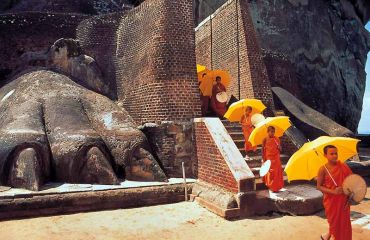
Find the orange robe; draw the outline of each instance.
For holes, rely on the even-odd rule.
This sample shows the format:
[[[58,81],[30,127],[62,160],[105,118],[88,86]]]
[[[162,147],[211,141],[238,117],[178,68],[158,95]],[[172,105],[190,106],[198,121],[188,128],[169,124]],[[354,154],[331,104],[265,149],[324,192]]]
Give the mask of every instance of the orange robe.
[[[245,117],[247,116],[243,115],[240,121],[240,122],[242,126],[242,130],[244,135],[245,141],[244,147],[246,152],[251,151],[255,151],[256,149],[256,147],[253,147],[251,143],[248,141],[249,137],[252,132],[254,128],[251,121],[251,116]]]
[[[222,103],[217,100],[216,97],[217,93],[224,92],[226,92],[226,90],[225,86],[221,83],[214,85],[212,90],[211,105],[211,106],[213,110],[217,115],[218,117],[222,118],[226,112],[227,111],[226,104],[227,103]]]
[[[325,209],[325,213],[329,224],[329,231],[331,235],[335,237],[335,240],[352,240],[352,231],[350,219],[350,208],[348,204],[346,207],[347,200],[347,196],[343,194],[339,195],[330,194],[324,193],[323,204]],[[333,178],[338,186],[342,186],[342,184],[345,178],[352,173],[351,169],[344,163],[339,162],[334,168],[330,170],[330,173]],[[335,189],[336,187],[333,181],[330,177],[327,171],[324,180],[323,186],[330,189]]]
[[[204,96],[201,92],[200,94],[201,106],[201,110],[203,118],[205,116],[206,116],[208,110],[210,98],[209,96]]]
[[[263,142],[264,142],[263,149],[263,161],[270,160],[271,162],[271,166],[269,171],[263,178],[263,180],[268,188],[272,191],[275,192],[280,190],[284,186],[283,173],[280,157],[280,151],[278,146],[280,145],[280,139],[274,136],[275,137],[269,138],[271,137],[266,137]]]

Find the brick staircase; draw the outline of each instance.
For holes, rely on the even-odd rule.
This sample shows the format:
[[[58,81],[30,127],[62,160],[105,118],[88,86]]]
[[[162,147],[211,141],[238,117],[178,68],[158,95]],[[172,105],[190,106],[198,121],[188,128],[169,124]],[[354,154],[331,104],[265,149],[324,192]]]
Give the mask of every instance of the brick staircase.
[[[255,152],[249,152],[248,155],[249,159],[246,160],[246,162],[252,171],[255,176],[256,190],[262,190],[267,189],[265,185],[259,175],[260,165],[261,167],[262,153],[261,154],[262,149],[261,146],[258,146]],[[243,132],[240,124],[236,122],[230,122],[227,120],[222,120],[223,124],[236,145],[243,156],[246,156],[246,152],[244,148],[244,141],[245,143]],[[283,170],[289,158],[289,155],[281,154],[281,160]],[[284,172],[284,179],[286,185],[287,183],[287,177]]]

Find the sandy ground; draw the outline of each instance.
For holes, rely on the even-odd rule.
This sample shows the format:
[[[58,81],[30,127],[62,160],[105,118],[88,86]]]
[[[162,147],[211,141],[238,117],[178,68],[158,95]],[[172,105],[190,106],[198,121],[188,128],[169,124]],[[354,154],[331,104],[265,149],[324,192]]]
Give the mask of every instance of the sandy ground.
[[[214,239],[257,239],[261,240],[300,239],[307,239],[318,240],[321,233],[326,231],[328,226],[322,212],[312,216],[283,216],[276,214],[269,216],[231,221],[225,220],[211,213],[194,202],[184,202],[175,204],[132,209],[126,209],[47,217],[7,221],[0,222],[0,240],[17,239],[25,239],[30,240],[43,239],[62,240],[71,239],[123,239],[127,240],[134,239],[199,239],[203,240]],[[362,203],[351,208],[352,212],[353,240],[370,240],[370,187],[366,197]]]

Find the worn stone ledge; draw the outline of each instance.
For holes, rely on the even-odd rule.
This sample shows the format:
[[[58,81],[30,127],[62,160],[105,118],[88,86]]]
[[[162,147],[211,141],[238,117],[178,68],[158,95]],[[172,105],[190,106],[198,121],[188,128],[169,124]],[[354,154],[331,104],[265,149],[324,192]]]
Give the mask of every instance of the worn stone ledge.
[[[140,188],[118,189],[114,189],[98,191],[78,192],[43,195],[26,195],[15,198],[8,198],[0,199],[0,220],[8,219],[31,217],[61,214],[67,214],[79,212],[107,210],[114,209],[130,208],[173,203],[184,201],[184,184],[175,184],[173,185],[144,187]],[[187,189],[189,195],[192,189],[193,184],[188,183]]]
[[[322,200],[323,196],[321,192],[317,190],[315,186],[307,184],[300,184],[298,185],[289,185],[284,188],[287,190],[277,193],[273,193],[268,190],[262,190],[256,192],[256,199],[254,207],[255,213],[257,215],[264,215],[270,212],[274,212],[287,213],[291,215],[308,215],[313,214],[323,209]]]

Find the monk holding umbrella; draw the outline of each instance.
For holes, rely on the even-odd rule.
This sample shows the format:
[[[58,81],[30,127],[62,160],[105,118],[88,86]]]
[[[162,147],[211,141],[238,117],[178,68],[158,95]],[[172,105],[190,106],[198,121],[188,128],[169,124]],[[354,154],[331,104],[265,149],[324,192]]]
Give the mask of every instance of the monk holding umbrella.
[[[269,117],[262,121],[257,124],[256,125],[249,138],[249,140],[253,147],[257,145],[262,144],[262,162],[264,163],[269,160],[271,163],[270,168],[266,175],[262,177],[265,184],[270,190],[274,192],[278,192],[284,185],[283,174],[281,162],[280,157],[281,150],[281,146],[279,137],[283,136],[284,132],[291,126],[291,124],[288,117],[283,116],[281,117]]]
[[[248,139],[254,128],[252,121],[252,116],[257,113],[261,113],[267,107],[260,100],[254,99],[243,99],[230,105],[228,110],[223,117],[227,118],[230,122],[234,122],[238,121],[241,125],[245,141],[244,147],[246,152],[251,151],[255,151],[257,148],[252,146]]]
[[[321,236],[321,239],[328,240],[328,239],[343,240],[352,240],[352,231],[350,219],[350,208],[348,202],[348,198],[344,193],[342,185],[346,177],[352,173],[350,169],[344,162],[357,154],[357,144],[359,140],[351,138],[341,137],[334,137],[322,136],[311,142],[304,144],[289,160],[285,169],[289,181],[296,180],[310,180],[317,176],[317,188],[324,193],[323,204],[325,209],[325,213],[329,224],[329,232]]]
[[[213,81],[210,77],[209,74],[210,70],[208,70],[205,66],[199,65],[197,63],[197,69],[198,79],[200,91],[201,108],[202,116],[206,116],[208,110],[210,99],[212,95],[212,91]]]
[[[227,110],[226,104],[227,98],[227,94],[225,99],[226,88],[221,82],[221,78],[222,77],[218,76],[216,78],[216,83],[213,87],[212,92],[211,102],[211,106],[214,112],[216,113],[219,118],[223,118],[223,117]]]
[[[215,83],[212,88],[211,105],[212,110],[214,111],[219,118],[223,118],[227,110],[227,106],[226,105],[228,98],[228,96],[226,92],[226,88],[229,86],[231,78],[228,72],[223,70],[214,70],[210,71],[210,77],[215,80]]]

